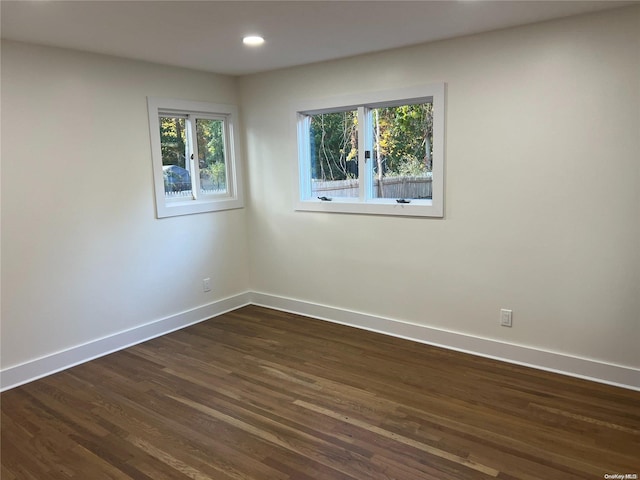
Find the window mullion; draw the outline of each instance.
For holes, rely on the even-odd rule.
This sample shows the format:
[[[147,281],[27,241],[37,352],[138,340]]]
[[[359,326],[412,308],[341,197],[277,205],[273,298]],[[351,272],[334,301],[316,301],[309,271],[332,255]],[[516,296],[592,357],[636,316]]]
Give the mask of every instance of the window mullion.
[[[189,167],[191,179],[192,193],[192,198],[197,201],[200,189],[199,180],[198,147],[197,142],[196,119],[192,115],[188,115],[186,120],[187,126],[187,138],[190,152],[189,157]]]
[[[362,106],[358,108],[358,150],[359,164],[358,168],[360,189],[359,194],[359,201],[365,202],[372,197],[372,178],[371,171],[373,158],[372,151],[372,144],[370,122],[370,113],[367,107]]]

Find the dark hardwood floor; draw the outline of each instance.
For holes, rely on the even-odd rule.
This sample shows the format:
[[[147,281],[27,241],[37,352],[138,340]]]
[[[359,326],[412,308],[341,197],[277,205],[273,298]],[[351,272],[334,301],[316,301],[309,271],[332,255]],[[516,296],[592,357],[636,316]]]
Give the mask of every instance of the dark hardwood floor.
[[[448,480],[497,478],[537,480],[604,479],[606,474],[640,474],[640,393],[476,357],[289,314],[250,306],[11,390],[1,394],[1,480],[85,479],[206,480],[272,479],[327,480],[354,479]]]

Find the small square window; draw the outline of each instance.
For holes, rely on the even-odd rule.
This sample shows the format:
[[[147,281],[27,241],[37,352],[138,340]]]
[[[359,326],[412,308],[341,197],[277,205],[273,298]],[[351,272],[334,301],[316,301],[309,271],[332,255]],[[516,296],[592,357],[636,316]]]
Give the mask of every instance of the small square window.
[[[234,134],[237,110],[234,106],[166,99],[148,98],[156,197],[157,217],[164,217],[237,208],[243,207],[240,165],[237,160],[238,140]]]

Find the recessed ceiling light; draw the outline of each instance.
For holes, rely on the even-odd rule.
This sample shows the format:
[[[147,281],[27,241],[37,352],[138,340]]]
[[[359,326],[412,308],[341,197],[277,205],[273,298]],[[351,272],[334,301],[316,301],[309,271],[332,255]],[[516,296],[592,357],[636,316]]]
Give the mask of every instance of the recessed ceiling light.
[[[264,42],[264,38],[260,36],[254,35],[249,35],[251,36],[246,36],[243,38],[243,42],[245,45],[254,46],[258,46],[263,44]]]

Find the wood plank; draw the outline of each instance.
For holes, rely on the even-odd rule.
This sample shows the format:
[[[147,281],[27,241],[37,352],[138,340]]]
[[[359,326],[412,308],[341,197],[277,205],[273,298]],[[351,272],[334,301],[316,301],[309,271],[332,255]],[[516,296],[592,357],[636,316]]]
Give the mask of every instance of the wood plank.
[[[0,463],[2,478],[13,479],[259,480],[362,480],[366,479],[439,480],[483,479],[522,480],[575,480],[604,477],[605,473],[640,474],[640,393],[455,352],[252,305],[3,393],[0,397],[2,436]]]

